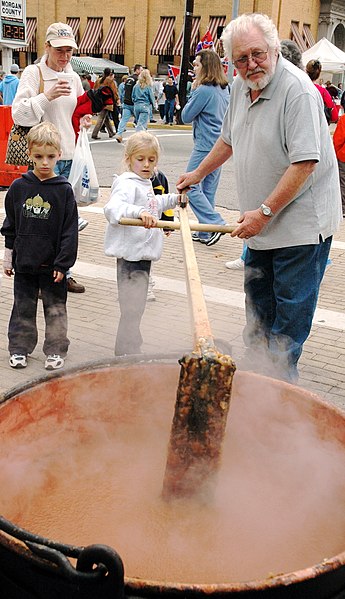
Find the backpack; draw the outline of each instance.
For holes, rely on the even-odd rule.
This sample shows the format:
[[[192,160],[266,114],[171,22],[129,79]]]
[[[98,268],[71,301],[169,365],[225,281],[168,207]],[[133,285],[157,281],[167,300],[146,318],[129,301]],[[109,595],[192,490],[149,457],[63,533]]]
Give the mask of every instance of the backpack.
[[[330,107],[326,106],[324,95],[324,93],[325,89],[323,87],[320,92],[323,99],[324,105],[324,112],[328,125],[332,123],[337,123],[338,119],[338,110],[336,106],[332,97],[331,96],[332,102],[332,106]]]
[[[91,101],[92,107],[92,112],[97,113],[101,112],[106,105],[114,104],[115,103],[113,91],[109,86],[105,85],[106,86],[101,86],[95,90],[91,89],[86,92],[88,97]]]

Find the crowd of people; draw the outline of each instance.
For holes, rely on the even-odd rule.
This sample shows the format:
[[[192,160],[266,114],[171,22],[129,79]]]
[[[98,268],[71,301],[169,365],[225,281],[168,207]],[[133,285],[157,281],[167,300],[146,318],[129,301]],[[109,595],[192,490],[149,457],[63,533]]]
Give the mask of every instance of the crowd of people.
[[[90,137],[96,141],[103,129],[120,144],[129,119],[134,119],[136,128],[124,146],[125,172],[115,177],[104,213],[108,222],[105,237],[105,254],[116,258],[120,317],[115,344],[115,355],[140,353],[142,342],[140,324],[147,300],[152,262],[160,258],[163,240],[161,232],[155,226],[158,218],[178,204],[186,190],[192,210],[200,223],[216,225],[227,224],[215,207],[215,197],[223,163],[232,157],[239,196],[240,216],[232,234],[245,242],[240,261],[244,268],[244,288],[246,296],[246,324],[243,336],[247,350],[245,367],[293,382],[298,379],[298,360],[310,331],[320,286],[327,262],[332,239],[345,213],[345,116],[329,115],[329,121],[338,121],[333,145],[327,122],[327,108],[333,109],[335,98],[342,100],[341,90],[332,85],[320,86],[321,64],[317,60],[309,62],[304,73],[298,50],[290,39],[280,44],[276,27],[267,16],[259,14],[246,14],[232,20],[222,34],[223,45],[238,72],[230,89],[218,53],[207,49],[198,52],[193,63],[194,76],[187,89],[187,101],[181,112],[181,122],[192,123],[194,146],[186,171],[177,181],[177,193],[166,193],[168,186],[164,173],[158,171],[159,145],[156,137],[146,130],[156,108],[165,124],[173,125],[175,111],[179,108],[179,89],[171,77],[154,82],[148,69],[138,63],[117,87],[113,73],[108,68],[95,82],[88,74],[76,75],[69,62],[77,46],[72,29],[63,23],[54,23],[47,30],[44,55],[38,64],[26,66],[19,81],[14,68],[9,85],[16,87],[11,103],[14,122],[31,128],[28,137],[28,151],[34,167],[11,185],[5,200],[5,218],[1,231],[5,239],[4,273],[14,277],[14,301],[8,332],[11,368],[24,368],[37,342],[36,310],[38,298],[42,299],[46,324],[44,347],[46,370],[63,368],[68,348],[66,304],[67,291],[78,291],[70,270],[76,260],[78,231],[84,228],[67,179],[71,168],[77,134],[72,122],[82,98],[90,99],[90,91],[109,89]],[[209,247],[221,240],[222,232],[193,234],[193,240]],[[118,223],[122,217],[133,217],[143,220],[143,227],[124,228]],[[84,112],[80,119],[80,127],[90,128],[92,115]],[[41,75],[44,82],[43,92],[39,93]]]

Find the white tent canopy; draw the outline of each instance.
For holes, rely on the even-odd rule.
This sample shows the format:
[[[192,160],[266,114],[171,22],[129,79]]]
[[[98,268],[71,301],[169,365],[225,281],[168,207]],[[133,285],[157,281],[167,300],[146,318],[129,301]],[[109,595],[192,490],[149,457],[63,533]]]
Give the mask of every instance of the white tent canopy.
[[[91,74],[93,73],[99,75],[103,74],[104,68],[109,67],[113,71],[115,75],[121,75],[129,73],[129,68],[125,66],[106,59],[87,56],[72,56],[71,60],[71,64],[74,70],[79,73],[86,72]]]
[[[302,54],[302,61],[304,66],[311,60],[319,60],[322,66],[322,71],[330,73],[344,73],[345,67],[345,53],[327,39],[323,38],[317,42],[317,43]]]

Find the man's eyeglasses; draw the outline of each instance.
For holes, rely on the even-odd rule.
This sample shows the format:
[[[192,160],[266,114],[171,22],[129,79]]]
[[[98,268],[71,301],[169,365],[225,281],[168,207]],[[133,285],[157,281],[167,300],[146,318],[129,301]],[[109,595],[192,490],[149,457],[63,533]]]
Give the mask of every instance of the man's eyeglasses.
[[[256,51],[251,53],[251,54],[243,56],[233,61],[234,66],[238,69],[245,68],[248,64],[250,59],[254,60],[257,64],[261,64],[262,63],[267,59],[268,51],[269,50],[265,51]]]

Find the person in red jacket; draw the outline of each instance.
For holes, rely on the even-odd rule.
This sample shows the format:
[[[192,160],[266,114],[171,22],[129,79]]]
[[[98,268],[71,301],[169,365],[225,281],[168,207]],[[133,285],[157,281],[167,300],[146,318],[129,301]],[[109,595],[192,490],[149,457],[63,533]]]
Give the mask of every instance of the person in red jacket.
[[[338,108],[333,101],[332,97],[327,89],[315,82],[319,79],[322,68],[322,66],[319,60],[310,60],[306,66],[306,72],[309,76],[320,93],[323,99],[324,104],[325,114],[328,124],[332,123],[336,123],[338,120]]]
[[[341,190],[342,208],[343,218],[345,218],[345,114],[339,118],[333,137],[333,142],[338,162],[340,185]]]
[[[77,140],[80,128],[80,119],[87,115],[100,113],[108,106],[113,106],[114,98],[112,90],[109,86],[104,86],[97,89],[90,89],[77,98],[77,104],[72,116],[72,123],[75,134]]]

